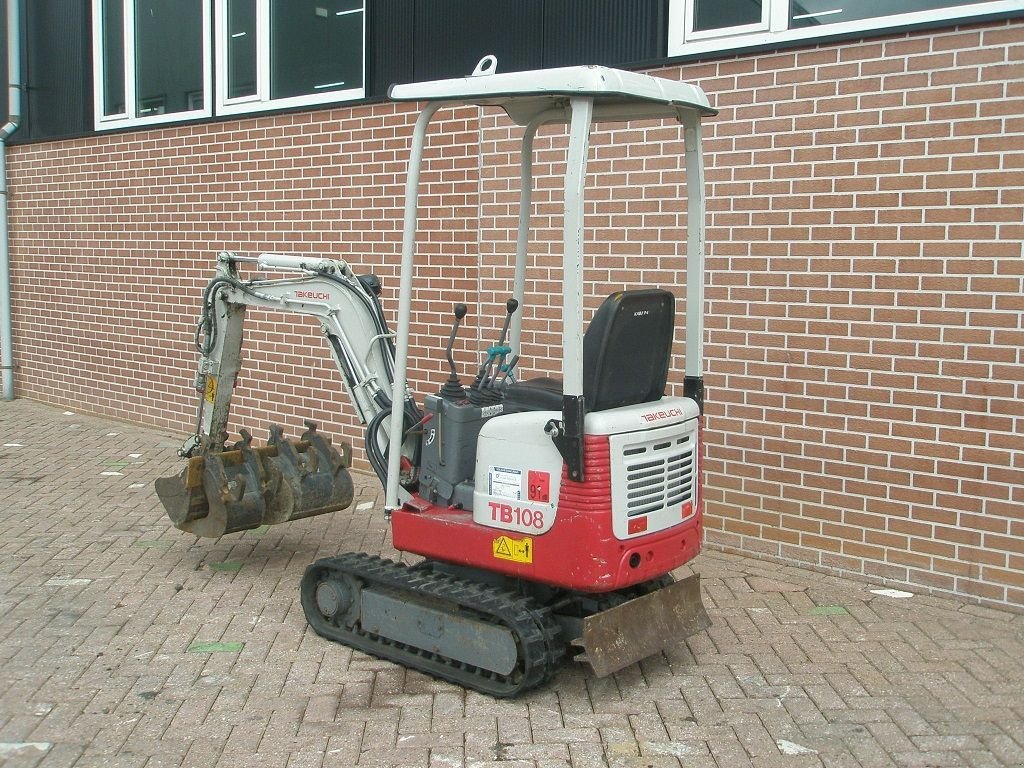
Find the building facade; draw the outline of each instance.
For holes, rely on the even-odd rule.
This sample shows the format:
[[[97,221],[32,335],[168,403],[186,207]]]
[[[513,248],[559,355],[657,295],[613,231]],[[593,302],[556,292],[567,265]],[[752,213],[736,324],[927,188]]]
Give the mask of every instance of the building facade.
[[[26,116],[8,151],[14,354],[18,396],[187,433],[195,413],[193,324],[217,251],[321,253],[381,277],[385,308],[394,316],[405,166],[416,109],[386,101],[387,84],[467,74],[484,53],[497,54],[499,71],[599,62],[699,84],[720,112],[705,123],[708,207],[705,474],[707,544],[1024,609],[1024,2],[889,1],[836,10],[830,2],[658,0],[535,0],[528,2],[201,0],[33,0],[23,15]],[[446,375],[443,350],[455,301],[472,308],[457,360],[467,376],[496,332],[509,291],[516,225],[518,161],[509,142],[517,130],[492,109],[462,108],[448,113],[431,134],[425,175],[411,364],[419,393],[435,391]],[[684,296],[685,210],[675,199],[684,179],[679,129],[655,125],[595,134],[587,190],[589,302],[623,286],[660,285]],[[308,417],[361,452],[362,435],[316,325],[252,311],[234,422],[262,437],[274,421],[295,435]],[[559,290],[560,201],[553,195],[567,143],[562,132],[540,134],[528,295],[540,306]],[[548,373],[560,358],[556,333],[543,310],[524,332],[523,375]],[[681,389],[682,346],[673,365]]]

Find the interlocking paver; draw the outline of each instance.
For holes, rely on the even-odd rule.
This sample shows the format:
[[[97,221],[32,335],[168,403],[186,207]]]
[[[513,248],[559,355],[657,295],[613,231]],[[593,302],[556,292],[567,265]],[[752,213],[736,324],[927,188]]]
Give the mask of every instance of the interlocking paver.
[[[178,532],[165,521],[152,490],[153,478],[178,471],[175,436],[22,401],[0,404],[0,447],[0,481],[0,762],[5,768],[85,766],[157,768],[252,766],[291,768],[664,768],[944,766],[1024,766],[1024,616],[925,595],[903,600],[871,594],[868,584],[756,559],[708,551],[696,561],[714,625],[709,631],[605,680],[569,665],[546,687],[514,701],[498,701],[326,642],[307,629],[297,598],[297,582],[305,566],[320,556],[359,550],[395,557],[381,510],[381,493],[373,478],[359,476],[352,510],[209,542]]]

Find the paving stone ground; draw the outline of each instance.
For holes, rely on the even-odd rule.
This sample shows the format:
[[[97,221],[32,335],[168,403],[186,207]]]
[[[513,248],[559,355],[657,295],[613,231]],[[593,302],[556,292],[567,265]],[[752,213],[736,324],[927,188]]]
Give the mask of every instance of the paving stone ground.
[[[497,701],[324,641],[307,628],[297,597],[297,581],[308,562],[341,551],[393,552],[376,481],[360,477],[352,510],[259,531],[202,541],[176,530],[167,522],[151,487],[155,477],[178,472],[180,437],[19,400],[0,404],[0,766],[164,768],[225,766],[300,768],[362,767],[621,768],[947,766],[1024,766],[1024,617],[934,597],[892,598],[871,593],[872,585],[709,550],[696,560],[714,627],[669,651],[604,680],[568,665],[550,685],[514,701]]]

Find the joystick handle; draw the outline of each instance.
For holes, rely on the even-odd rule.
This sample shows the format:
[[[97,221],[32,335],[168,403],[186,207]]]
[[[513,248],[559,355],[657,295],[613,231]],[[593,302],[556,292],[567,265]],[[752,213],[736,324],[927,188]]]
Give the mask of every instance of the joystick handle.
[[[519,306],[519,302],[513,298],[509,298],[506,303],[506,309],[507,313],[504,322],[498,346],[504,346],[506,340],[512,317]]]
[[[466,399],[466,392],[458,376],[453,356],[453,346],[461,323],[468,311],[466,304],[459,303],[455,305],[454,310],[455,320],[449,338],[446,350],[446,355],[450,371],[448,378],[440,390],[439,395],[446,400],[453,402],[458,402]]]
[[[455,321],[451,331],[446,350],[446,356],[451,371],[453,375],[457,375],[453,354],[453,345],[462,320],[463,320],[469,310],[465,304],[460,303],[455,305],[454,309]]]

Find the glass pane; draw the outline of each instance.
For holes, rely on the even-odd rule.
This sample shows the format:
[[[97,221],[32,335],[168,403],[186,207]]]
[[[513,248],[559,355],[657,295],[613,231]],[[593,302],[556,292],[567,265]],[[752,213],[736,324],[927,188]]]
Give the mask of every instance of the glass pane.
[[[135,34],[137,117],[202,109],[204,104],[203,81],[202,0],[135,0]]]
[[[105,0],[102,6],[102,61],[103,115],[123,114],[125,110],[125,68],[124,45],[124,0]]]
[[[271,94],[274,99],[362,87],[363,35],[364,4],[362,0],[271,0]]]
[[[858,0],[854,3],[850,0],[791,0],[790,9],[790,28],[798,28],[886,16],[921,11],[927,11],[958,6],[975,4],[986,0]]]
[[[762,20],[762,0],[694,0],[694,31],[704,31],[756,24],[760,24]]]
[[[256,91],[257,51],[256,28],[256,0],[228,0],[227,10],[228,44],[227,98],[231,99],[254,95]]]

